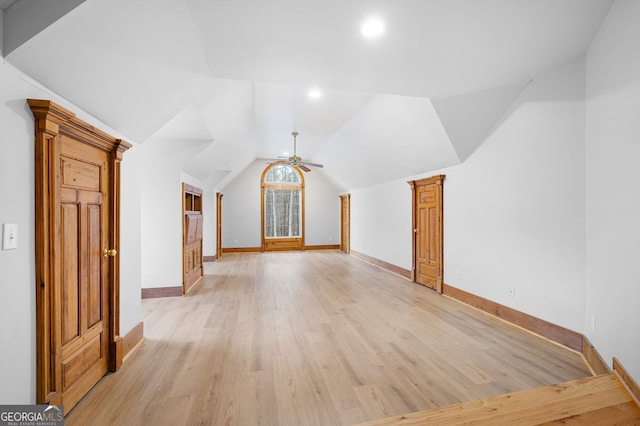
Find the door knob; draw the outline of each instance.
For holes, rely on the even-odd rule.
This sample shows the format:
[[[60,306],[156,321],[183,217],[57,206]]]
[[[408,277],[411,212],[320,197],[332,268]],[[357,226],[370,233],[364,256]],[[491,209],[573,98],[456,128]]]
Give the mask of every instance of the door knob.
[[[414,233],[418,233],[419,231],[419,230],[417,227],[415,230],[414,228]]]
[[[105,248],[103,252],[103,256],[106,257],[115,257],[117,254],[117,250],[115,249],[107,249]]]

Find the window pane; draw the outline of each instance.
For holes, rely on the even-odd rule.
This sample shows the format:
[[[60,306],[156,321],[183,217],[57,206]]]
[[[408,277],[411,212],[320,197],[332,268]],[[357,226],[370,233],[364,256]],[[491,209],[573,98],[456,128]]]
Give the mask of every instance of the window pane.
[[[301,190],[265,189],[264,197],[265,201],[265,238],[282,238],[301,237]]]
[[[276,165],[272,166],[265,177],[265,183],[300,183],[300,178],[297,172],[291,166],[287,165]]]

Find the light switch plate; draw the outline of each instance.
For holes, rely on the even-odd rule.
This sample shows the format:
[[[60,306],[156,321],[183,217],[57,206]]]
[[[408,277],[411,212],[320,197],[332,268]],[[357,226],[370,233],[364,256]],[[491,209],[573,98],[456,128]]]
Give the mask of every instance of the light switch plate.
[[[4,223],[3,226],[3,236],[2,249],[5,250],[13,249],[17,249],[18,235],[18,225],[14,224]]]

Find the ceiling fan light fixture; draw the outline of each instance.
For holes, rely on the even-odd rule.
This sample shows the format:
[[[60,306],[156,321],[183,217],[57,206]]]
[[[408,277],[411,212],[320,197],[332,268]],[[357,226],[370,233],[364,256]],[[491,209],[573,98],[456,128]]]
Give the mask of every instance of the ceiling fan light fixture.
[[[306,172],[312,171],[309,167],[323,168],[322,164],[315,163],[311,163],[302,159],[301,157],[297,155],[297,146],[296,139],[299,134],[297,131],[293,131],[291,134],[294,140],[294,148],[293,155],[289,157],[289,153],[284,152],[282,157],[280,157],[274,162],[277,164],[287,164],[290,166],[298,167],[302,170]]]

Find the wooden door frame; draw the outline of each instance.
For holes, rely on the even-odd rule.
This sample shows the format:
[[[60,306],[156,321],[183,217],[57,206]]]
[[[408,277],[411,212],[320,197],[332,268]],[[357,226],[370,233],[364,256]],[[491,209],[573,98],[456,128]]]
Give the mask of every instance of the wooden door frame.
[[[406,182],[411,186],[412,196],[412,258],[411,281],[416,282],[417,251],[416,248],[418,235],[417,234],[417,214],[416,191],[416,187],[431,184],[436,184],[437,188],[436,193],[436,202],[438,206],[437,210],[438,220],[438,229],[439,237],[437,242],[437,246],[440,266],[435,290],[442,295],[443,289],[443,277],[444,265],[443,261],[444,257],[443,248],[443,183],[446,175],[436,175],[431,177],[423,179],[410,181]]]
[[[216,195],[216,259],[219,259],[222,253],[222,198],[224,194],[217,192]]]
[[[120,165],[123,153],[133,145],[123,140],[114,138],[79,119],[70,111],[48,100],[27,99],[34,116],[35,146],[35,251],[36,321],[36,403],[55,403],[62,395],[62,376],[60,370],[52,368],[51,346],[60,341],[59,329],[52,342],[51,328],[56,319],[61,318],[60,303],[55,303],[60,297],[51,286],[61,279],[61,273],[56,266],[56,259],[60,252],[57,225],[60,221],[60,213],[56,207],[60,195],[55,189],[59,184],[60,173],[57,169],[61,136],[67,135],[81,142],[109,153],[110,192],[108,209],[109,223],[107,240],[110,246],[119,252],[120,210]],[[106,355],[109,371],[116,371],[122,363],[123,343],[120,334],[119,261],[117,255],[109,261],[108,304],[106,323],[109,351]]]
[[[341,201],[340,208],[340,233],[340,250],[348,254],[350,253],[350,200],[351,194],[344,194],[339,196]],[[343,215],[345,202],[348,208],[347,214],[349,217],[348,225],[349,223],[349,234],[345,240],[345,235],[343,235],[344,227],[344,217]]]

